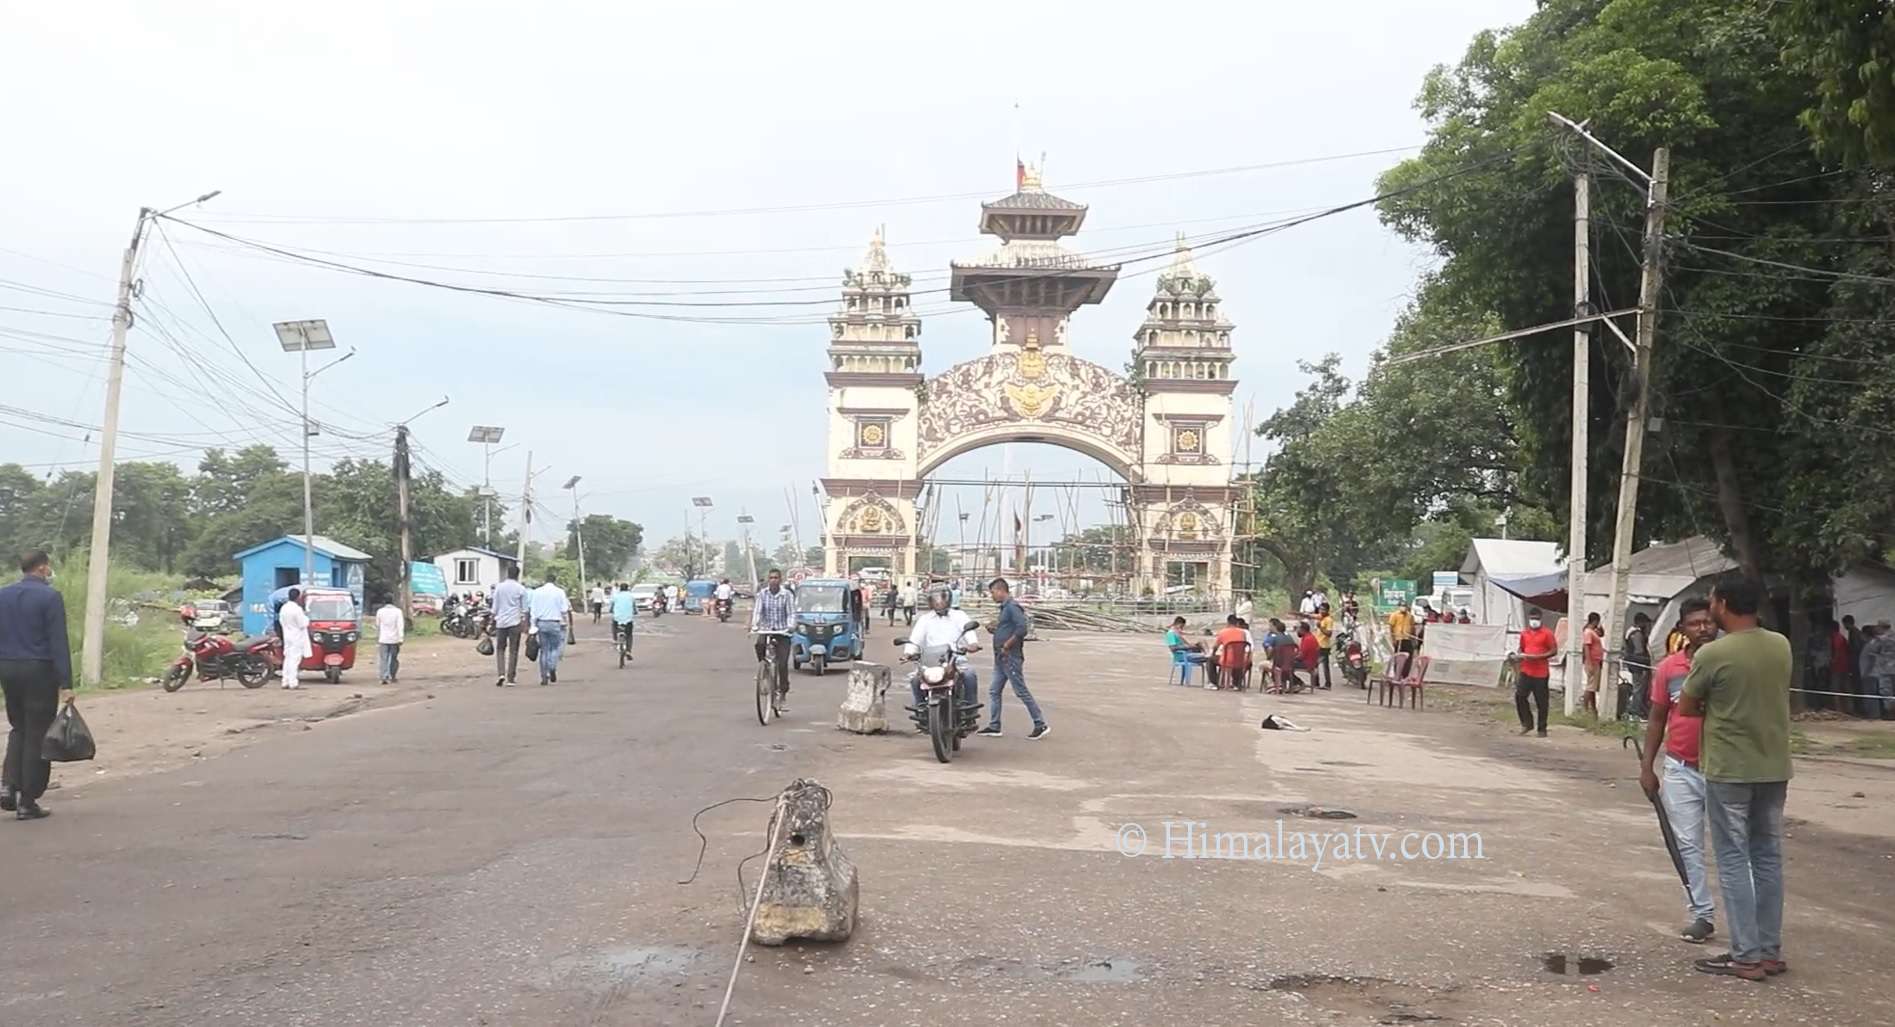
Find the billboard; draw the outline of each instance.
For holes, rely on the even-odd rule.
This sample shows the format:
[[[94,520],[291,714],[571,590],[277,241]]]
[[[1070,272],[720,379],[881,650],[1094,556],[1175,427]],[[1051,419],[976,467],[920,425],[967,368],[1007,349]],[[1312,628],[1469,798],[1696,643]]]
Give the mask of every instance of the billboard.
[[[1432,594],[1439,595],[1450,589],[1454,589],[1460,587],[1458,571],[1433,571],[1432,575],[1431,588]]]
[[[1381,579],[1378,584],[1375,601],[1379,608],[1388,609],[1411,606],[1417,595],[1416,582],[1412,580],[1400,579]]]
[[[443,572],[439,567],[431,563],[419,562],[410,562],[410,586],[412,594],[445,597],[448,593]]]

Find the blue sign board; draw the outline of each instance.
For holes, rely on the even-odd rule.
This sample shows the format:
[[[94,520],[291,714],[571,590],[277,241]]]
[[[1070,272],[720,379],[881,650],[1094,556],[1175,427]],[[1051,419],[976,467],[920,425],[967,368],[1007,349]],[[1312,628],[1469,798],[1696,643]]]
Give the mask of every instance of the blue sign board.
[[[448,593],[443,572],[436,564],[422,562],[410,562],[410,586],[412,594],[445,597]]]

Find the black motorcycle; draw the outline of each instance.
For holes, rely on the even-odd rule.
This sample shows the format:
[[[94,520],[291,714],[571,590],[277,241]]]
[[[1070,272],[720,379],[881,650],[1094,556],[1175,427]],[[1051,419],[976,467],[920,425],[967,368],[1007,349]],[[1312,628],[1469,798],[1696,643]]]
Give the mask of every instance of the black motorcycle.
[[[729,599],[719,599],[715,601],[716,613],[720,622],[728,623],[732,610],[732,601]]]
[[[968,651],[961,639],[957,639],[952,645],[924,648],[914,659],[923,696],[921,708],[908,707],[918,728],[929,734],[937,760],[949,764],[965,738],[974,733],[978,726],[982,704],[977,701],[960,702],[957,698],[961,686],[955,660]],[[978,623],[970,622],[963,630],[962,638],[979,627]],[[895,640],[897,646],[905,644],[902,640]]]

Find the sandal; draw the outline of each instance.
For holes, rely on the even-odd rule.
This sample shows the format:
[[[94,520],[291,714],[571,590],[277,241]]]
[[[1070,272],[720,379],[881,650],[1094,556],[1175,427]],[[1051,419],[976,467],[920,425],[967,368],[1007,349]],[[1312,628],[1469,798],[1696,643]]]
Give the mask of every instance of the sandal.
[[[1763,963],[1746,963],[1735,961],[1728,952],[1717,957],[1697,960],[1694,965],[1699,971],[1712,974],[1732,976],[1751,981],[1761,981],[1767,976]]]

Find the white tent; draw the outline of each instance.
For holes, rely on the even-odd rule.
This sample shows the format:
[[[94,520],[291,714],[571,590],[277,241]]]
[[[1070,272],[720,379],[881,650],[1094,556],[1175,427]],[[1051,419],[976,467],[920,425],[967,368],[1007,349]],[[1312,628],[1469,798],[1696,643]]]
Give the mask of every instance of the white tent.
[[[1858,626],[1873,625],[1884,620],[1895,622],[1895,570],[1879,564],[1862,563],[1833,579],[1834,614],[1839,622],[1843,616],[1853,616]]]
[[[1460,572],[1462,580],[1474,590],[1472,618],[1478,624],[1502,626],[1510,632],[1516,632],[1524,626],[1526,602],[1496,584],[1495,578],[1523,578],[1561,573],[1564,566],[1557,543],[1536,541],[1477,538],[1472,540]]]
[[[1713,581],[1737,565],[1721,552],[1717,544],[1702,536],[1695,536],[1679,542],[1652,546],[1634,553],[1628,563],[1625,604],[1616,620],[1618,630],[1624,632],[1631,616],[1643,611],[1655,620],[1650,636],[1655,650],[1661,651],[1662,642],[1678,619],[1678,607],[1685,598],[1708,596]],[[1603,616],[1609,604],[1613,580],[1613,567],[1609,563],[1586,574],[1585,609]]]

